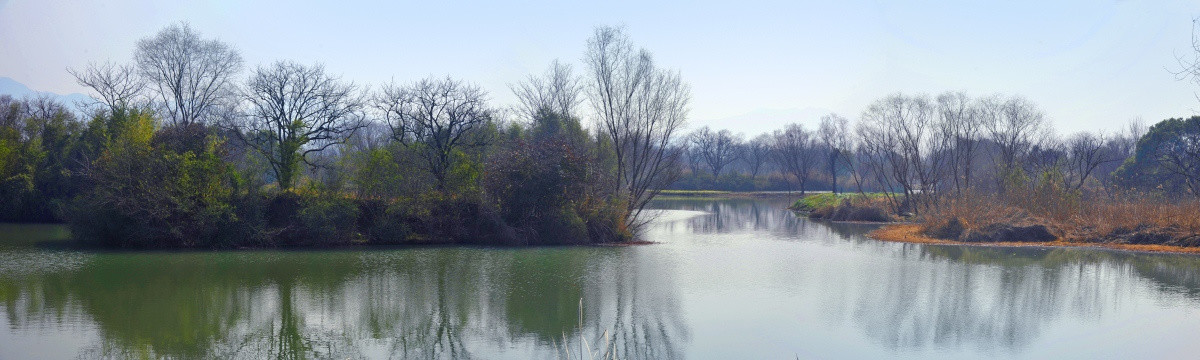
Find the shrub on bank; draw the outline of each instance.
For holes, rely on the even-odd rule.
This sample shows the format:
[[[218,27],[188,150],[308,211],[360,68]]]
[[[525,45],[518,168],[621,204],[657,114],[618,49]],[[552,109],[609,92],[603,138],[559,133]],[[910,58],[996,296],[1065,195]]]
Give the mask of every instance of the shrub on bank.
[[[237,219],[231,202],[233,195],[231,188],[236,179],[230,166],[220,159],[222,142],[213,137],[207,137],[199,148],[178,152],[158,136],[175,132],[155,132],[155,121],[145,112],[130,111],[118,113],[107,126],[109,131],[103,150],[89,168],[89,181],[81,195],[72,202],[67,214],[76,238],[87,244],[109,247],[212,247],[238,242],[228,230]]]

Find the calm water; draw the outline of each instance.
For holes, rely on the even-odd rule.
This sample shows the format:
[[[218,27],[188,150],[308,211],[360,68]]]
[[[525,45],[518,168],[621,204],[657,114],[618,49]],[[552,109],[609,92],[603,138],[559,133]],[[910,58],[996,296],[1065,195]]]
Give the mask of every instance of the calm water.
[[[552,358],[563,343],[578,350],[581,334],[593,347],[605,330],[623,358],[1102,358],[1194,358],[1200,355],[1200,257],[1138,254],[1094,250],[970,248],[877,242],[862,236],[871,226],[809,222],[781,209],[783,202],[742,200],[712,201],[660,201],[653,205],[664,210],[646,237],[661,244],[647,246],[510,249],[462,247],[325,251],[151,252],[79,252],[46,245],[66,236],[61,227],[0,225],[0,359],[136,357],[207,358]]]

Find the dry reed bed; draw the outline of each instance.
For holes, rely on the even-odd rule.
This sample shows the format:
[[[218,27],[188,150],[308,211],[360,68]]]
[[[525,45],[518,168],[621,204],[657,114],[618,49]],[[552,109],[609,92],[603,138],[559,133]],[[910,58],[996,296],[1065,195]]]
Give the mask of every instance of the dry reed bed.
[[[1101,196],[1068,196],[1028,193],[1004,198],[993,196],[959,196],[940,200],[933,209],[915,218],[916,223],[891,225],[873,232],[871,236],[880,240],[926,243],[990,245],[995,246],[1084,246],[1155,252],[1200,253],[1200,202],[1193,199],[1173,200],[1154,195],[1128,194]],[[998,237],[997,241],[964,241],[971,232],[1006,227],[1044,228],[1053,234],[1054,241],[1027,241],[1028,239]]]

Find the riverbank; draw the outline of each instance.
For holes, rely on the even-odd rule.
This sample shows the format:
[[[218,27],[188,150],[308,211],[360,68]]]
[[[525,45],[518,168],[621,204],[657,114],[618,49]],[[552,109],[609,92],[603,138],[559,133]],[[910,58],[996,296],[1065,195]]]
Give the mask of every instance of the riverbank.
[[[1138,252],[1159,253],[1194,254],[1200,254],[1200,247],[1191,247],[1155,244],[1127,244],[1069,241],[1060,239],[1052,241],[1009,241],[987,242],[969,242],[936,238],[925,234],[920,224],[906,223],[890,224],[870,232],[866,235],[871,238],[882,241],[944,245],[995,247],[1040,247],[1063,248],[1096,248]]]
[[[731,199],[741,199],[748,198],[752,199],[771,198],[792,198],[800,195],[799,191],[730,191],[708,190],[663,190],[654,198],[657,200],[670,200],[689,199],[693,200],[702,199],[712,200]],[[807,193],[811,194],[820,192],[808,191]]]
[[[886,203],[885,195],[881,193],[868,193],[864,194],[850,193],[833,194],[829,193],[817,193],[807,195],[795,201],[788,209],[800,215],[813,219],[840,222],[879,223],[891,223],[899,220],[900,216],[894,213]]]
[[[1013,246],[1092,247],[1146,252],[1200,253],[1200,203],[1190,199],[1171,199],[1145,194],[1117,194],[1113,196],[1092,196],[1084,200],[1077,196],[1051,196],[1021,193],[1004,197],[989,195],[963,195],[938,199],[926,210],[911,219],[912,223],[887,226],[872,233],[871,237],[881,240],[964,245]]]

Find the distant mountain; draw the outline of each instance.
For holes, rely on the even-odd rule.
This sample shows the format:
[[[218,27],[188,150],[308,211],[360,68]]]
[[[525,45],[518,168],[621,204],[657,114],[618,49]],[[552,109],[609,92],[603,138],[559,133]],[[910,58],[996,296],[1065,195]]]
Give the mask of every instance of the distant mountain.
[[[69,108],[77,112],[81,112],[80,105],[94,101],[91,97],[79,93],[75,93],[64,95],[48,92],[32,90],[27,86],[8,77],[0,77],[0,94],[5,94],[13,96],[15,98],[20,98],[38,96],[49,96],[56,99]]]

